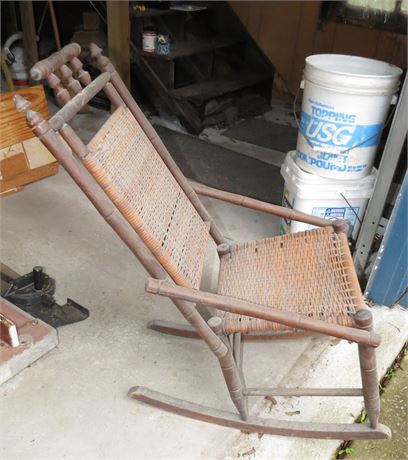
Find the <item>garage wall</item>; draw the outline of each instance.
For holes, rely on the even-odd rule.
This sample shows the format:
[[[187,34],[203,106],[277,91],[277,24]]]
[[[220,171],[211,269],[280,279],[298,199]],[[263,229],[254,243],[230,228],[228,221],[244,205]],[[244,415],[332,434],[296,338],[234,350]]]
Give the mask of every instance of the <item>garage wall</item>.
[[[252,37],[271,61],[291,92],[295,93],[300,83],[305,57],[311,54],[322,53],[337,53],[358,55],[383,60],[407,69],[407,42],[406,35],[332,22],[320,22],[321,1],[277,1],[269,2],[245,1],[239,2],[231,1],[230,5],[243,23]]]

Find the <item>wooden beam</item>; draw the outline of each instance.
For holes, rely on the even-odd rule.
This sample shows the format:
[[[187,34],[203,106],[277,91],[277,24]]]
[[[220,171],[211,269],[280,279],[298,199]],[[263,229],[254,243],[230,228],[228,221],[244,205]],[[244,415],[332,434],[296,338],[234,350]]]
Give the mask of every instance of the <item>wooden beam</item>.
[[[108,54],[115,67],[128,89],[130,89],[130,59],[129,50],[130,30],[129,7],[129,1],[119,1],[107,0],[107,7],[108,39]]]
[[[37,38],[35,26],[33,7],[33,1],[20,1],[19,4],[21,20],[22,29],[23,33],[24,47],[26,55],[26,63],[28,70],[39,60],[37,44]]]

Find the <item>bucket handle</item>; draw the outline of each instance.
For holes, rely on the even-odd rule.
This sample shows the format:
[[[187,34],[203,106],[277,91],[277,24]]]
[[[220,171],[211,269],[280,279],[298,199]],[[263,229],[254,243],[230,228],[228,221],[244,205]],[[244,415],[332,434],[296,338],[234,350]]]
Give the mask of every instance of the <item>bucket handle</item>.
[[[309,146],[314,150],[314,146],[315,147],[310,139],[306,134],[302,132],[296,111],[296,106],[298,98],[300,91],[300,89],[304,89],[304,80],[302,80],[300,85],[296,93],[293,104],[293,115],[299,132],[303,137]],[[389,115],[380,132],[381,133],[376,133],[357,144],[336,154],[336,155],[340,155],[348,152],[354,149],[359,147],[368,141],[382,134],[383,130],[387,127],[391,120],[395,111],[396,107],[396,103],[394,103],[393,107]]]

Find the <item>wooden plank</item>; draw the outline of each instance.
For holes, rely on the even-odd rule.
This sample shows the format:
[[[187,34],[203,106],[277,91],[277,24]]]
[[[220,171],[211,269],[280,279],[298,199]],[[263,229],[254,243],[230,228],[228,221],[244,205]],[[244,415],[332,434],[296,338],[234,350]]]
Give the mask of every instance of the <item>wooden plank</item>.
[[[0,149],[0,161],[4,159],[12,157],[13,155],[17,155],[23,152],[24,152],[23,144],[22,143],[18,143],[7,147],[2,149]]]
[[[49,118],[48,108],[43,87],[40,84],[13,92],[0,93],[0,117],[2,124],[0,132],[0,149],[13,145],[33,137],[32,129],[27,126],[24,114],[16,110],[12,98],[15,94],[19,94],[32,102],[31,109],[35,111],[40,112],[45,119]]]
[[[130,56],[129,49],[130,31],[129,8],[129,1],[118,1],[108,0],[107,3],[108,40],[108,55],[119,74],[126,85],[130,90]]]
[[[29,0],[17,2],[19,3],[21,22],[24,38],[24,47],[26,55],[26,64],[29,69],[39,60],[37,44],[37,38],[34,17],[33,6],[33,2]]]
[[[139,54],[148,58],[152,58],[170,61],[172,60],[202,53],[216,49],[227,47],[242,42],[242,40],[238,40],[234,38],[227,38],[223,37],[218,39],[208,40],[196,40],[180,42],[177,42],[171,45],[171,52],[165,55],[143,51],[144,50],[138,50]]]
[[[19,347],[19,339],[16,326],[12,321],[2,314],[0,312],[0,333],[1,341],[7,343],[11,347]]]
[[[0,181],[0,194],[11,189],[14,189],[43,178],[56,174],[58,171],[58,163],[56,162],[54,163],[48,164],[35,169],[29,170],[26,172],[18,175],[8,180],[4,180]]]
[[[251,74],[243,73],[239,74],[235,74],[233,79],[214,79],[201,82],[173,90],[168,93],[176,99],[195,100],[199,102],[202,102],[208,99],[227,93],[237,91],[241,89],[261,82],[270,77],[268,77],[262,74]]]
[[[7,180],[11,179],[15,176],[27,172],[28,168],[26,157],[24,151],[23,152],[4,159],[0,161],[0,172],[3,180]]]
[[[135,18],[144,18],[153,17],[171,14],[175,13],[175,10],[168,9],[150,8],[146,8],[146,10],[142,12],[138,11],[136,11],[133,6],[131,13],[131,16]]]
[[[5,197],[10,196],[23,190],[23,187],[15,187],[17,188],[10,189],[3,192],[0,192],[0,198],[1,198]]]
[[[56,162],[56,160],[46,147],[42,143],[39,138],[35,137],[23,142],[23,146],[30,169],[35,169],[42,166],[46,165],[50,163]]]

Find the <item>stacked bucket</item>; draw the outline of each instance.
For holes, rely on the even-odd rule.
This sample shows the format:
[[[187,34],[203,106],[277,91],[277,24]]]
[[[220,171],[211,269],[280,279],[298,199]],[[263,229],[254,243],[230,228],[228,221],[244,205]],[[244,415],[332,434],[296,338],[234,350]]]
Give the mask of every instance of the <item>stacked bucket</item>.
[[[302,85],[304,89],[296,150],[288,153],[281,169],[281,173],[285,181],[283,205],[297,210],[328,219],[342,218],[350,223],[350,237],[355,241],[369,199],[373,190],[377,172],[373,165],[377,148],[390,106],[395,101],[402,69],[381,61],[353,56],[326,54],[309,56],[306,60]],[[302,231],[312,227],[307,224],[291,221],[281,220],[281,234]]]

